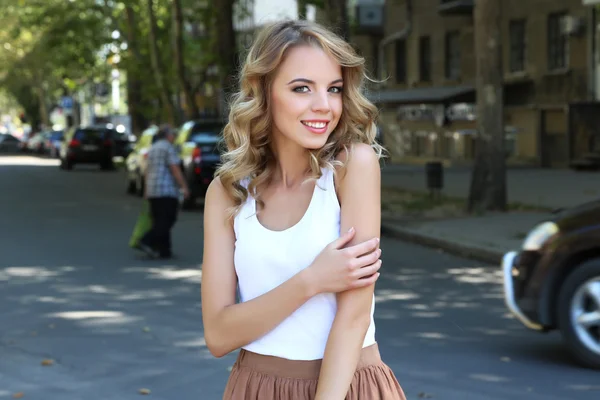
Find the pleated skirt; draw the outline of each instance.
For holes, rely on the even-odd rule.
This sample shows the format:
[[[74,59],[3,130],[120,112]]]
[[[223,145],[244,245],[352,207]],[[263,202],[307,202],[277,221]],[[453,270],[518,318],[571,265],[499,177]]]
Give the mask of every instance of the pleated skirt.
[[[258,354],[242,349],[232,369],[224,394],[223,400],[311,400],[315,397],[322,360],[299,361]],[[407,400],[396,378],[390,368],[382,361],[377,344],[362,349],[359,362],[348,392],[346,400]]]

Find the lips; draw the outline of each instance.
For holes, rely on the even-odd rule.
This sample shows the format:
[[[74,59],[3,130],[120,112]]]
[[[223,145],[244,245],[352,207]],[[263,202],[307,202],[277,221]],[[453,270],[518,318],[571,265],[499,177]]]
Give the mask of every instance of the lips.
[[[326,132],[329,122],[328,120],[305,120],[300,122],[311,132],[321,134]]]

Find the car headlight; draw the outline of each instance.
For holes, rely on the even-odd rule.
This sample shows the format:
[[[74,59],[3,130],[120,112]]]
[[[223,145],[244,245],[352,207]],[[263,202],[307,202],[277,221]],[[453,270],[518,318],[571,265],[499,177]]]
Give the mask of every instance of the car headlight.
[[[522,246],[523,250],[536,251],[540,249],[548,239],[558,232],[559,230],[558,226],[553,222],[545,222],[538,225],[532,230],[530,232],[525,239]]]

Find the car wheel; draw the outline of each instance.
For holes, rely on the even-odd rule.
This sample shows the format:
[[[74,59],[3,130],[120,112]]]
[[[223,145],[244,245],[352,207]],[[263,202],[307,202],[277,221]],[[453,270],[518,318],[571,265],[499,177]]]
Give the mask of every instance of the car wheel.
[[[575,356],[583,365],[600,370],[600,260],[593,260],[583,264],[568,276],[561,288],[559,297],[558,310],[559,327],[564,340]]]
[[[112,162],[104,162],[100,164],[100,169],[105,171],[109,171],[114,169],[114,166]]]
[[[67,161],[69,160],[65,161],[65,169],[68,170],[72,170],[74,166],[74,163],[71,161]]]

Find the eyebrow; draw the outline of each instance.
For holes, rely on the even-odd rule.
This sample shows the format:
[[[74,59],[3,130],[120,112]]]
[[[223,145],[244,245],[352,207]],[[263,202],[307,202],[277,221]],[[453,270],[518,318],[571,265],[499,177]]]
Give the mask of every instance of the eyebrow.
[[[288,82],[288,86],[289,85],[293,83],[299,82],[311,84],[315,84],[315,82],[311,80],[303,78],[298,78]],[[340,78],[331,82],[330,85],[332,85],[338,83],[343,83],[343,79]]]

